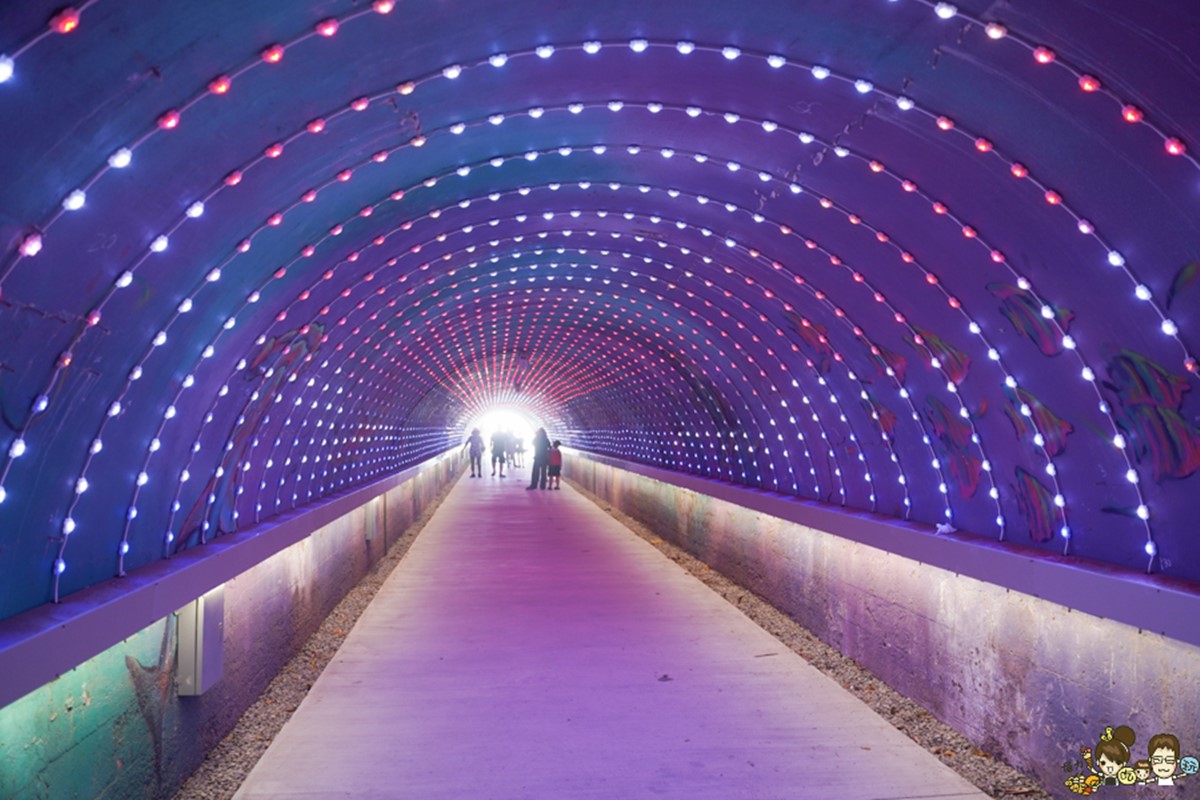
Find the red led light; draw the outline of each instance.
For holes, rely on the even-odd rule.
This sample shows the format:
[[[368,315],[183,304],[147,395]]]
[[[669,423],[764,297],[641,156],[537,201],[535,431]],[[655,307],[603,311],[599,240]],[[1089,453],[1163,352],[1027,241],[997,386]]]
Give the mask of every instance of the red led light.
[[[1052,190],[1047,190],[1044,196],[1047,203],[1052,205],[1056,205],[1062,203],[1062,197],[1056,192]]]
[[[915,261],[915,257],[909,252],[906,251],[901,253],[901,259],[906,263],[912,263]]]
[[[385,150],[376,153],[372,156],[372,160],[378,163],[382,163],[387,160],[388,156],[389,156],[388,152]]]
[[[397,201],[402,200],[405,195],[402,190],[398,190],[394,192],[390,196],[393,201]]]
[[[242,172],[238,170],[234,170],[225,177],[224,182],[227,186],[235,186],[241,182],[242,178]]]
[[[177,127],[180,121],[180,113],[175,109],[171,109],[160,116],[157,121],[157,126],[163,130],[171,130]]]
[[[283,215],[280,213],[276,213],[267,219],[267,224],[271,226],[277,226],[281,224],[283,220]]]
[[[320,35],[326,37],[332,37],[337,33],[339,25],[338,20],[333,18],[329,18],[318,22],[314,30]]]
[[[366,97],[360,97],[351,102],[350,107],[356,111],[363,111],[369,106],[369,99]]]
[[[889,238],[887,234],[881,230],[877,231],[875,235],[877,240],[882,243],[885,243],[889,241]]]
[[[1019,163],[1013,163],[1010,168],[1011,174],[1015,177],[1020,178],[1024,178],[1028,176],[1028,169],[1023,165]]]
[[[962,229],[962,233],[965,238],[976,238],[977,232],[972,227],[968,226],[964,226]]]
[[[939,116],[936,120],[937,127],[943,131],[950,131],[956,126],[953,120],[945,116]]]
[[[284,46],[279,44],[275,44],[265,49],[261,53],[261,57],[264,62],[275,64],[281,61],[284,54]]]
[[[315,252],[315,246],[311,245],[307,245],[302,251],[302,255],[305,257],[312,257]]]
[[[932,207],[934,212],[937,214],[942,215],[946,214],[948,210],[946,206],[940,202],[934,202]]]
[[[961,304],[959,300],[952,296],[948,298],[948,303],[950,307],[956,309],[960,308]]]
[[[372,7],[376,13],[383,14],[388,14],[393,10],[395,5],[394,0],[374,0]]]
[[[284,267],[281,267],[272,274],[275,279],[281,279],[286,276],[288,270]]]
[[[342,182],[346,182],[350,180],[353,173],[349,168],[338,173],[336,177],[338,181]]]
[[[1095,92],[1101,88],[1101,83],[1099,79],[1092,75],[1084,74],[1079,77],[1078,83],[1081,89],[1086,92]]]
[[[208,87],[209,91],[213,94],[222,95],[227,93],[231,87],[231,78],[226,75],[220,75],[209,82]]]
[[[993,250],[990,254],[992,260],[996,263],[1005,263],[1005,257],[1003,253],[997,250]]]
[[[52,17],[49,23],[49,28],[54,32],[61,34],[67,34],[73,31],[78,27],[80,19],[78,11],[72,7],[66,7],[57,14]]]
[[[869,163],[869,167],[872,172],[878,173],[882,172],[885,168],[883,164],[877,161],[872,161]]]
[[[1142,121],[1144,115],[1140,108],[1132,105],[1125,105],[1122,109],[1122,116],[1127,122],[1134,123]]]
[[[928,284],[934,285],[938,285],[938,279],[933,273],[928,273],[924,276]]]
[[[975,146],[978,151],[983,153],[990,152],[993,148],[993,144],[985,138],[980,137],[975,140]]]
[[[901,185],[903,190],[910,193],[917,191],[917,186],[912,182],[908,180],[904,180]]]
[[[1056,53],[1050,49],[1042,46],[1036,48],[1033,52],[1034,59],[1040,64],[1049,64],[1056,60]]]
[[[325,128],[325,120],[321,118],[316,118],[308,123],[306,127],[309,132],[313,134],[320,134]]]
[[[360,210],[359,215],[360,216],[365,218],[371,216],[373,213],[373,207],[367,206]]]
[[[308,190],[301,198],[302,202],[311,203],[315,201],[317,197],[317,190]]]
[[[269,158],[277,158],[282,154],[284,147],[282,143],[275,143],[265,148],[264,155]]]
[[[1164,145],[1165,148],[1168,153],[1174,156],[1183,155],[1187,150],[1186,146],[1179,138],[1172,137],[1165,140]]]

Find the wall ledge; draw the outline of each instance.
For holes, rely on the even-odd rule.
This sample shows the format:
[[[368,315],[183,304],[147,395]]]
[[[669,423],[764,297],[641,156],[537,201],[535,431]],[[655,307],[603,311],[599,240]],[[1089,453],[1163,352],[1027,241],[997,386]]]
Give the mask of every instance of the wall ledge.
[[[1169,577],[1145,574],[1069,556],[1059,556],[1016,544],[989,541],[957,533],[935,534],[931,527],[744,487],[597,454],[574,450],[569,455],[626,471],[881,550],[1099,617],[1105,618],[1200,647],[1200,585]]]
[[[45,604],[0,622],[0,709],[49,682],[279,552],[308,537],[325,526],[403,484],[455,454],[459,448],[454,448],[389,476],[239,532],[221,536],[200,547],[196,547],[67,596],[61,604]]]

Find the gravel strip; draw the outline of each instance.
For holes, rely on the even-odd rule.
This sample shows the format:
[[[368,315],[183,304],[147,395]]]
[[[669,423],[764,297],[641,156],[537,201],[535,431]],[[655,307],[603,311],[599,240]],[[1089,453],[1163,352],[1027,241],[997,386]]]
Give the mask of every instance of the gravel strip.
[[[891,724],[989,796],[995,798],[1028,798],[1032,800],[1051,800],[1052,796],[1041,788],[1035,779],[1016,770],[971,743],[966,737],[939,721],[923,707],[892,689],[863,667],[823,642],[792,618],[752,592],[720,574],[681,548],[661,538],[645,525],[592,494],[575,482],[564,478],[575,489],[708,586],[785,645],[861,700]]]
[[[363,578],[339,603],[299,651],[273,680],[255,703],[247,709],[234,728],[210,753],[174,796],[174,800],[230,800],[271,742],[296,710],[314,683],[337,652],[348,633],[456,483],[456,478],[448,484]]]

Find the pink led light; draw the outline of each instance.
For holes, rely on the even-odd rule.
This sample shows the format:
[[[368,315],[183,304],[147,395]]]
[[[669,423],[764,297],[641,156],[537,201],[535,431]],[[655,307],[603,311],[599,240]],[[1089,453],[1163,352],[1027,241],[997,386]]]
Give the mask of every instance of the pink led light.
[[[1023,165],[1019,163],[1013,163],[1010,168],[1010,171],[1013,176],[1017,178],[1024,178],[1028,176],[1028,169]]]
[[[24,237],[19,246],[19,251],[22,256],[29,257],[35,256],[42,250],[43,244],[42,235],[38,232],[31,232]]]
[[[307,123],[306,127],[309,132],[313,134],[319,134],[325,129],[326,123],[324,119],[320,118],[316,118]]]
[[[352,101],[350,105],[351,108],[356,111],[363,111],[369,106],[369,99],[366,97],[361,97]]]
[[[395,5],[394,0],[374,0],[372,6],[374,11],[382,15],[388,14],[394,9]]]
[[[220,95],[226,94],[231,89],[231,78],[227,75],[220,75],[209,82],[208,87],[209,92],[213,94]]]
[[[284,53],[284,47],[280,44],[274,44],[261,51],[261,58],[264,62],[272,64],[278,63],[282,60]]]
[[[49,29],[54,32],[60,34],[67,34],[77,29],[80,19],[79,11],[72,7],[66,7],[50,19],[49,24]]]
[[[1187,152],[1187,147],[1179,138],[1172,137],[1165,140],[1164,147],[1167,153],[1174,156],[1179,156]]]
[[[1054,51],[1044,46],[1038,46],[1033,52],[1034,59],[1040,64],[1049,64],[1055,61],[1056,55]]]
[[[1094,76],[1087,74],[1079,76],[1078,83],[1081,89],[1086,92],[1094,92],[1099,90],[1102,84],[1099,79]]]
[[[314,29],[318,34],[324,37],[332,37],[337,33],[339,26],[338,20],[333,18],[328,18],[317,23]]]
[[[243,175],[240,170],[234,170],[227,175],[224,179],[225,185],[230,187],[238,185],[241,182]]]
[[[946,116],[939,116],[936,120],[936,124],[939,129],[943,131],[950,131],[956,126],[953,120]]]
[[[1124,120],[1130,123],[1137,123],[1143,120],[1144,115],[1140,108],[1128,104],[1122,107],[1122,116]]]
[[[1053,205],[1061,204],[1062,198],[1060,194],[1052,190],[1047,190],[1045,193],[1044,198],[1047,203]]]
[[[990,152],[993,148],[993,144],[988,139],[980,137],[975,140],[975,147],[978,151],[983,153]]]
[[[173,130],[179,125],[180,119],[180,114],[178,110],[174,109],[170,109],[159,117],[157,121],[158,128],[165,130]]]
[[[282,153],[284,149],[284,145],[281,143],[274,143],[266,148],[264,151],[264,155],[269,158],[278,158]]]

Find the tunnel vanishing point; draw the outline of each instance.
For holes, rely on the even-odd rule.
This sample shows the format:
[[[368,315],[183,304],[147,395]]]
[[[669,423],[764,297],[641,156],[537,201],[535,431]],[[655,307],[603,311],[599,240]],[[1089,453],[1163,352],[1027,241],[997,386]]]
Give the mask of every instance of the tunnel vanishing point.
[[[308,2],[29,0],[0,7],[0,796],[170,796],[334,605],[466,464],[459,450],[472,420],[503,407],[546,427],[569,448],[567,476],[763,597],[976,743],[1062,793],[1065,763],[1113,726],[1176,734],[1188,756],[1200,749],[1200,390],[1200,15],[1187,0],[757,0],[753,2],[603,0],[327,0]]]

